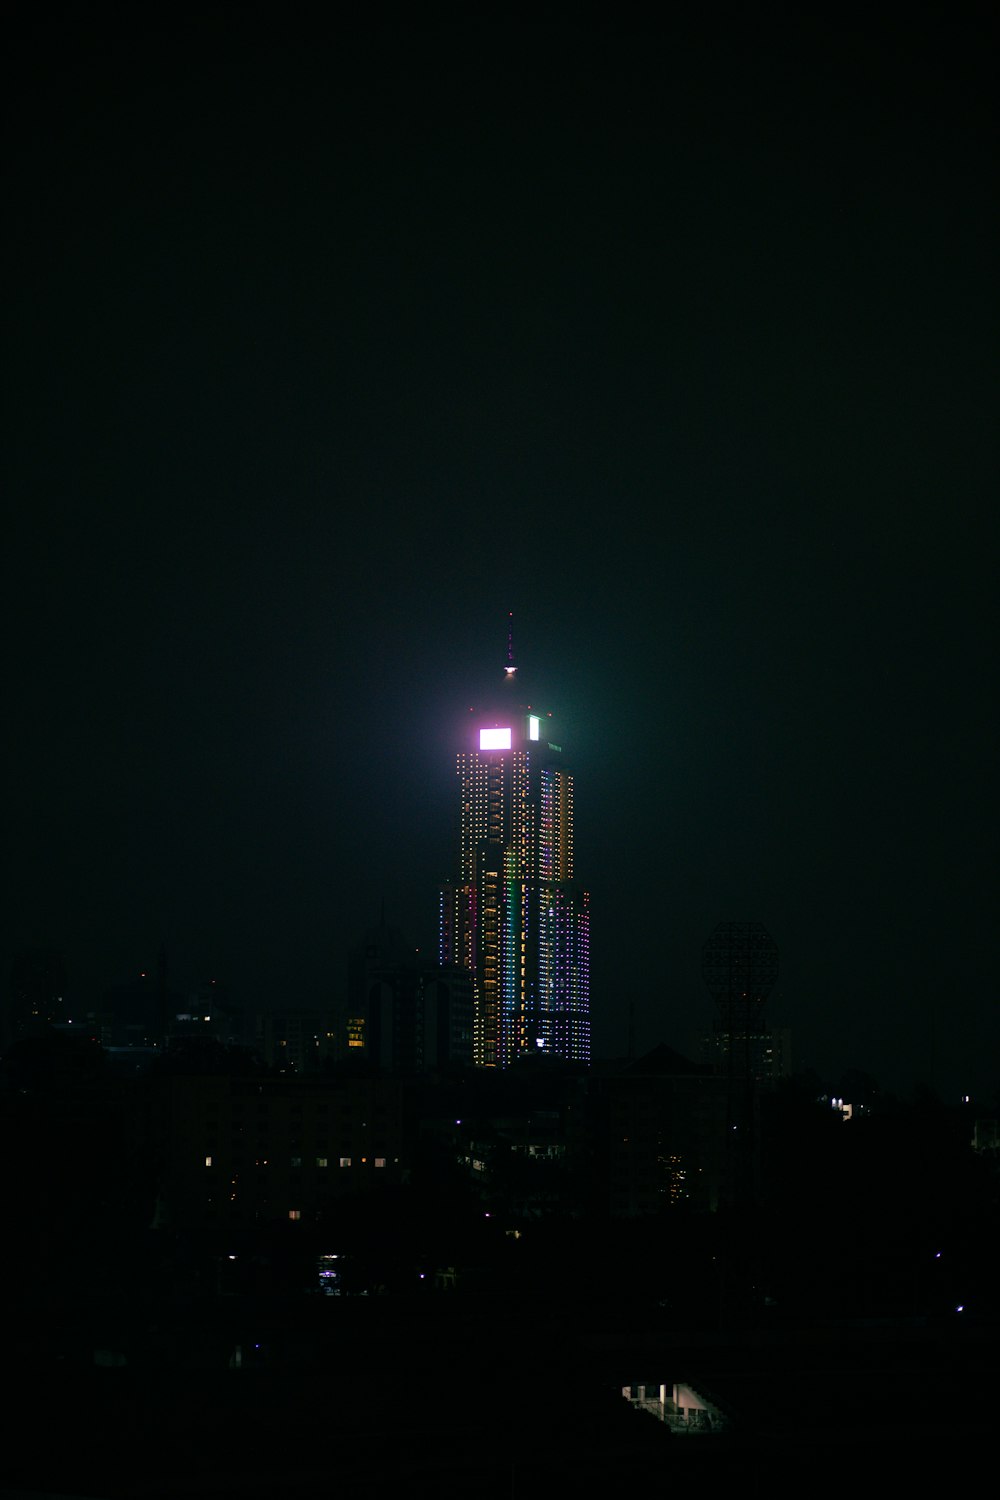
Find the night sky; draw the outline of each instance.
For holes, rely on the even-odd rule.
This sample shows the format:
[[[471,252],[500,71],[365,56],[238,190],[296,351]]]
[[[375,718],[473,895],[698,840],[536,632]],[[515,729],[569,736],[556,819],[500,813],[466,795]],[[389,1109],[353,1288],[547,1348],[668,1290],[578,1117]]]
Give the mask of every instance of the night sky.
[[[526,695],[552,713],[577,778],[577,870],[593,894],[593,1012],[598,1051],[624,1052],[632,1000],[636,1045],[689,1047],[713,1011],[700,975],[701,945],[719,920],[763,921],[781,948],[781,976],[768,1013],[793,1029],[794,1064],[830,1078],[857,1066],[899,1091],[926,1077],[946,1096],[1000,1086],[996,911],[995,317],[988,8],[912,8],[899,31],[833,9],[792,19],[783,11],[589,22],[585,10],[376,9],[342,25],[301,9],[241,5],[203,9],[14,8],[7,49],[4,639],[6,896],[0,909],[1,961],[36,943],[66,950],[73,994],[85,998],[152,965],[163,942],[178,991],[218,977],[246,1008],[319,1002],[342,990],[347,948],[385,913],[426,950],[434,946],[436,884],[450,873],[457,726],[504,659],[509,609]]]

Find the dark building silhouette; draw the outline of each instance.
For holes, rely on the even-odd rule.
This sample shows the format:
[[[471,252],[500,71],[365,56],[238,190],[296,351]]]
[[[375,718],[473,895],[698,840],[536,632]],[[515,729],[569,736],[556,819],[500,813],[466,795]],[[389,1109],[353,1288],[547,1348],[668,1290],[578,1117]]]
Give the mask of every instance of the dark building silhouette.
[[[0,1042],[5,1046],[17,1038],[43,1036],[49,1028],[70,1019],[71,1011],[67,1001],[68,973],[66,956],[61,950],[38,947],[24,949],[15,955],[11,967],[9,987],[0,1036]]]
[[[717,1020],[711,1031],[696,1038],[700,1060],[713,1065],[718,1072],[729,1075],[731,1050],[734,1055],[734,1070],[739,1077],[744,1077],[747,1070],[757,1087],[771,1089],[781,1080],[791,1076],[791,1033],[788,1027],[773,1027],[761,1017],[754,1028],[747,1034],[738,1038],[735,1047],[725,1021]]]
[[[348,971],[348,1001],[344,1029],[347,1056],[361,1057],[385,1070],[408,1073],[439,1069],[452,1064],[470,1064],[473,1059],[473,987],[471,974],[457,967],[439,965],[422,959],[397,929],[388,926],[383,915],[379,925],[350,953]]]
[[[341,1024],[335,1006],[325,1007],[290,1007],[278,1012],[260,1013],[255,1020],[254,1046],[267,1065],[281,1072],[303,1074],[317,1072],[340,1058],[339,1037]]]
[[[623,1065],[608,1064],[593,1071],[590,1081],[591,1125],[595,1156],[594,1179],[604,1203],[596,1204],[614,1217],[645,1216],[683,1205],[696,1210],[716,1210],[724,1200],[728,1103],[728,1080],[709,1065],[692,1062],[665,1044]]]
[[[161,1049],[167,1044],[174,1017],[188,1011],[188,1004],[183,995],[170,989],[166,957],[161,949],[156,966],[141,971],[130,980],[107,989],[101,999],[97,1014],[102,1044],[113,1050],[134,1049],[149,1051]]]
[[[256,1224],[316,1221],[336,1199],[402,1180],[404,1161],[401,1085],[381,1074],[298,1076],[182,1071],[156,1080],[165,1130],[160,1149],[163,1165],[158,1197],[157,1227],[250,1227]]]

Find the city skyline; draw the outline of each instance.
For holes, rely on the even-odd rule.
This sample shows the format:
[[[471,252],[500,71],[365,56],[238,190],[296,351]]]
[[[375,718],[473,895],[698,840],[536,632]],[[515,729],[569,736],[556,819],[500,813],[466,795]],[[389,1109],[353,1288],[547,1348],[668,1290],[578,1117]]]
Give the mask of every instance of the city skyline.
[[[795,1064],[832,1079],[859,1065],[900,1093],[924,1079],[950,1098],[997,1089],[1000,1033],[995,957],[997,897],[995,376],[991,38],[971,12],[914,15],[904,30],[873,14],[852,30],[812,15],[585,19],[339,17],[303,33],[252,7],[226,7],[199,18],[21,10],[11,27],[7,367],[6,532],[0,559],[8,732],[2,748],[8,899],[0,910],[0,977],[32,945],[64,951],[72,991],[91,994],[153,967],[162,943],[182,991],[216,979],[249,1011],[321,998],[343,981],[346,953],[383,910],[428,955],[437,949],[437,887],[453,876],[454,751],[510,609],[536,701],[555,710],[580,791],[574,829],[594,913],[590,993],[595,1054],[689,1043],[712,1023],[700,951],[718,922],[763,922],[782,952],[768,1017],[793,1031]]]
[[[995,27],[985,7],[827,8],[360,8],[27,6],[7,15],[0,639],[5,645],[0,746],[0,1104],[10,1140],[5,1328],[15,1382],[7,1483],[55,1495],[508,1498],[689,1483],[830,1496],[871,1474],[924,1489],[995,1453],[1000,1060],[997,592]],[[55,1441],[36,1439],[47,1410],[60,1413]]]

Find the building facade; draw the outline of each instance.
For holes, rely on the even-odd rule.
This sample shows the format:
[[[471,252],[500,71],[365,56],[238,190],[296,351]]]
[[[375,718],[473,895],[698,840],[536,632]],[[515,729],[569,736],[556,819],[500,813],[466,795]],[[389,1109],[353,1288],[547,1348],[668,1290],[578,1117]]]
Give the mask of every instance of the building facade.
[[[361,1058],[393,1073],[431,1072],[454,1064],[469,1065],[473,1060],[473,987],[471,974],[465,968],[444,968],[422,959],[396,929],[389,927],[384,918],[350,954],[344,1055]]]
[[[288,1221],[308,1224],[329,1219],[338,1200],[401,1185],[406,1167],[403,1139],[402,1083],[386,1075],[231,1075],[186,1073],[166,1076],[155,1083],[160,1136],[157,1149],[162,1165],[158,1186],[157,1227],[225,1229]]]
[[[464,968],[472,974],[474,989],[474,1061],[481,1066],[506,1067],[521,1055],[541,1051],[578,1063],[590,1062],[589,896],[576,882],[574,856],[574,784],[560,745],[554,742],[552,718],[517,703],[513,667],[508,666],[505,688],[510,697],[485,713],[470,713],[466,743],[457,753],[458,829],[455,879],[440,890],[439,961],[443,966]]]

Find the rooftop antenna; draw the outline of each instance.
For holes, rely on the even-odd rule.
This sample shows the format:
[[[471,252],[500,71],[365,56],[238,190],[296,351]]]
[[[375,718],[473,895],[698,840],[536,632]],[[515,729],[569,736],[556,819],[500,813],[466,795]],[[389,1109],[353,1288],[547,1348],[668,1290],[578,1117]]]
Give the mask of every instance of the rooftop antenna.
[[[514,663],[512,633],[512,625],[513,615],[511,610],[508,616],[508,630],[507,661],[505,667],[505,676],[507,680],[513,680],[517,669]]]

